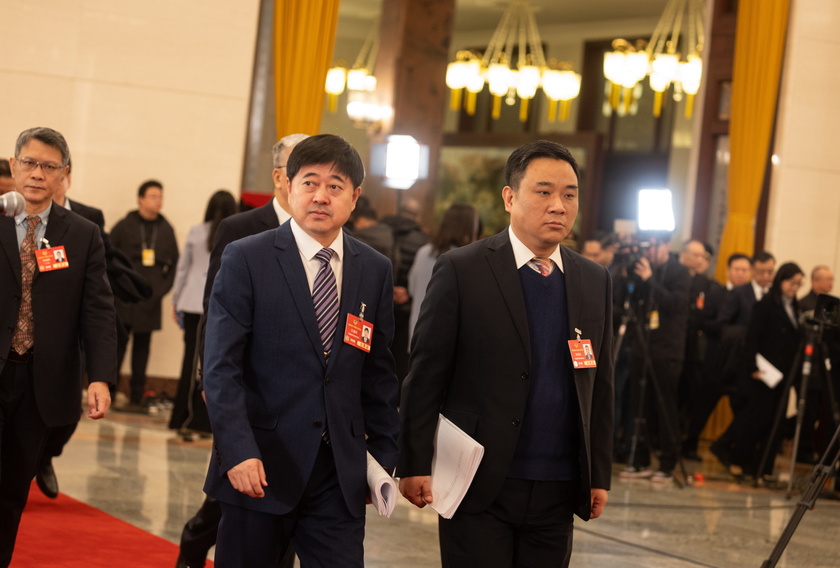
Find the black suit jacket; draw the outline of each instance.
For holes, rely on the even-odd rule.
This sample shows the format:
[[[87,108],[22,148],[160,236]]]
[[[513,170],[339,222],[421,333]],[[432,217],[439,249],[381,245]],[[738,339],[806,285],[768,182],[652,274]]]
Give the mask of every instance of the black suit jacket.
[[[101,234],[104,236],[104,230],[105,222],[103,213],[100,209],[83,204],[73,200],[68,199],[70,206],[70,210],[96,224],[100,229]]]
[[[275,228],[279,226],[278,218],[273,205],[274,196],[270,201],[263,206],[227,217],[218,226],[214,244],[211,252],[204,292],[204,313],[207,313],[209,299],[213,284],[221,263],[222,254],[226,246],[236,240]]]
[[[751,312],[756,303],[756,297],[751,281],[749,283],[736,287],[729,291],[718,314],[716,322],[718,326],[731,325],[741,325],[745,326],[749,324]]]
[[[761,354],[772,364],[787,377],[795,360],[800,344],[801,336],[799,327],[793,324],[780,299],[775,298],[769,293],[753,307],[746,335],[746,347],[747,367],[751,372],[756,370],[756,354]],[[794,301],[794,315],[798,320],[798,307]],[[779,383],[779,388],[784,383]]]
[[[36,400],[46,426],[54,427],[76,422],[79,416],[79,394],[82,387],[82,346],[84,350],[84,367],[91,381],[115,382],[116,376],[116,333],[113,297],[106,276],[104,249],[98,228],[91,222],[53,203],[44,236],[52,246],[64,245],[69,268],[42,273],[36,268],[32,285],[32,302],[34,322],[34,384]],[[0,366],[4,365],[10,348],[20,306],[21,282],[21,267],[14,220],[3,216],[0,220],[0,288],[3,292],[0,310]]]
[[[530,387],[531,349],[524,297],[507,229],[500,234],[444,254],[437,260],[413,336],[410,370],[403,387],[400,411],[402,426],[398,476],[430,475],[436,422],[441,412],[485,447],[484,457],[460,510],[473,513],[485,510],[496,498],[508,474],[514,454]],[[590,488],[610,489],[613,426],[612,295],[610,275],[605,268],[561,246],[566,284],[570,340],[575,337],[575,327],[581,330],[582,338],[591,340],[598,368],[572,370],[579,406],[581,488],[576,511],[581,518],[589,519],[591,504]]]

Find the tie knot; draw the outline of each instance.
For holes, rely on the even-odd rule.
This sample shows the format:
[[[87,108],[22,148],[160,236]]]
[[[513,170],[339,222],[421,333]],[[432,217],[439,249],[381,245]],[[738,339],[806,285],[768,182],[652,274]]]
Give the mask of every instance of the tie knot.
[[[551,265],[552,261],[548,258],[537,257],[533,257],[531,261],[533,265],[537,268],[541,275],[548,276],[551,272]]]
[[[36,215],[34,216],[27,216],[26,219],[28,221],[30,229],[34,229],[40,222],[41,220],[40,216]]]
[[[327,248],[325,247],[320,250],[315,256],[318,260],[325,264],[329,263],[334,252],[331,248]]]

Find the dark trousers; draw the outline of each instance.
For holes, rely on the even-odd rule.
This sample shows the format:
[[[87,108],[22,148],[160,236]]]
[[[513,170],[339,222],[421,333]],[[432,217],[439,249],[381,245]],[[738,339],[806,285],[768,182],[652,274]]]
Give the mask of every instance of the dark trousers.
[[[146,389],[146,371],[149,357],[151,336],[151,332],[142,332],[132,331],[131,327],[126,327],[127,332],[125,336],[118,334],[118,369],[121,369],[127,348],[127,344],[129,335],[133,335],[133,340],[131,358],[130,402],[135,403],[141,403]]]
[[[222,517],[219,527],[215,559],[217,568],[275,568],[291,540],[303,568],[362,568],[364,564],[364,516],[356,518],[349,513],[340,488],[333,455],[326,443],[322,443],[312,473],[298,505],[287,514],[277,515],[255,511],[222,502]]]
[[[35,398],[32,376],[33,363],[17,363],[7,361],[0,374],[0,568],[5,568],[10,564],[21,515],[28,499],[29,489],[48,430],[41,417]]]
[[[787,400],[788,392],[784,387],[784,381],[771,390],[763,381],[750,378],[750,382],[745,384],[747,404],[735,417],[728,431],[733,443],[732,462],[742,467],[746,474],[772,474],[776,454],[781,441],[781,427],[773,440],[768,440],[780,403]],[[771,445],[768,459],[763,471],[757,471],[765,449],[768,443]]]
[[[50,428],[45,442],[41,458],[42,462],[50,460],[61,455],[64,447],[69,441],[74,433],[78,425],[78,421],[65,426]]]
[[[633,465],[639,468],[648,467],[651,463],[650,450],[658,451],[660,464],[659,469],[666,473],[671,473],[676,466],[681,435],[678,417],[678,388],[682,365],[682,361],[653,358],[652,362],[653,378],[648,372],[642,400],[641,388],[644,363],[640,356],[631,360],[631,408],[635,414],[641,409],[644,423],[639,434]]]
[[[568,567],[572,551],[573,531],[573,516],[579,488],[579,481],[534,481],[507,478],[497,499],[486,511],[476,514],[459,512],[450,519],[439,518],[439,538],[443,568],[504,568],[540,566]]]
[[[169,424],[169,428],[174,429],[188,428],[192,430],[209,433],[211,430],[206,407],[195,379],[196,349],[199,323],[201,319],[201,314],[190,313],[184,312],[184,353],[181,371],[172,413]]]

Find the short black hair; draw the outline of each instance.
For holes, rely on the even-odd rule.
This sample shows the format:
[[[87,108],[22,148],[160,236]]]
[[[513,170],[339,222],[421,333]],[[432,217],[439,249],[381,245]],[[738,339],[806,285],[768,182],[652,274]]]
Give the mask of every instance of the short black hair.
[[[303,167],[314,165],[327,165],[332,164],[335,170],[341,174],[350,178],[354,188],[361,186],[365,176],[365,171],[363,163],[357,151],[342,137],[329,134],[322,134],[307,138],[296,145],[289,156],[286,166],[287,176],[291,182]]]
[[[752,259],[748,255],[741,253],[732,253],[728,258],[727,263],[727,267],[731,267],[732,263],[738,260],[743,259],[748,261],[752,266],[753,262]]]
[[[757,262],[762,262],[762,263],[770,261],[775,261],[775,257],[769,252],[765,251],[760,251],[753,256],[752,261],[753,265]]]
[[[567,162],[571,165],[579,184],[580,182],[580,171],[577,163],[569,150],[564,146],[555,142],[543,140],[523,144],[508,157],[504,170],[505,184],[516,191],[530,162],[538,158],[548,158]]]
[[[162,183],[153,179],[151,179],[144,182],[139,186],[138,193],[138,197],[144,197],[148,189],[152,187],[156,187],[163,191],[163,187]]]

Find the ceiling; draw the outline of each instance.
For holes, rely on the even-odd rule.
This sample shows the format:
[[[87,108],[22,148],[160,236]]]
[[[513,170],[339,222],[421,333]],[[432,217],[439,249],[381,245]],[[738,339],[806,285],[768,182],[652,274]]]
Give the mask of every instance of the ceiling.
[[[556,24],[587,23],[609,20],[658,17],[664,10],[667,0],[531,0],[531,4],[535,8],[538,24],[547,26]],[[505,8],[510,3],[505,0],[456,0],[455,32],[464,32],[495,29]],[[382,0],[341,0],[339,33],[346,36],[365,35],[367,31],[367,25],[376,19],[379,13]]]

